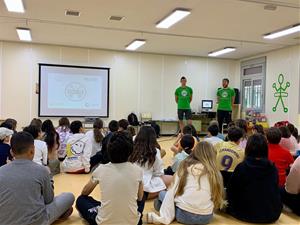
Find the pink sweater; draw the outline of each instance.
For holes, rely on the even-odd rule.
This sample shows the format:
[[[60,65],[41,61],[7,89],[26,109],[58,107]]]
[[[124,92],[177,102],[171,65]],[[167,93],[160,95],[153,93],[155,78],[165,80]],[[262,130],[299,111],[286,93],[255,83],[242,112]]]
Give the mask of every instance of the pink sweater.
[[[286,189],[288,193],[293,194],[300,194],[300,157],[298,157],[292,166],[289,174],[286,181]]]
[[[292,155],[296,155],[297,147],[298,149],[297,141],[294,136],[289,137],[291,138],[281,138],[281,140],[279,144],[284,148],[289,150]]]

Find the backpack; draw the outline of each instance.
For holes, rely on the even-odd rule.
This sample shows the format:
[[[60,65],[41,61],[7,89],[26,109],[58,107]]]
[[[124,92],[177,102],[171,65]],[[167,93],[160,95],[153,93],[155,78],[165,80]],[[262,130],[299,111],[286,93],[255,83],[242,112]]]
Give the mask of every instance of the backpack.
[[[130,125],[134,126],[138,126],[139,124],[138,118],[137,118],[136,114],[132,113],[131,112],[128,116],[128,121]]]
[[[154,127],[155,132],[157,136],[158,139],[160,136],[160,127],[155,121],[151,121],[150,124],[153,129]]]

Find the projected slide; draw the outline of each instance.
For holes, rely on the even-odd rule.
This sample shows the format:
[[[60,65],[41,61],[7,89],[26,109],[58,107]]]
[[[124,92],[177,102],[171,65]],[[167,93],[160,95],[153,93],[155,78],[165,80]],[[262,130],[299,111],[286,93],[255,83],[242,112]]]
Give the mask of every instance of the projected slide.
[[[40,97],[39,101],[40,105],[39,116],[95,116],[108,117],[108,95],[109,73],[109,69],[84,67],[70,67],[40,64]]]

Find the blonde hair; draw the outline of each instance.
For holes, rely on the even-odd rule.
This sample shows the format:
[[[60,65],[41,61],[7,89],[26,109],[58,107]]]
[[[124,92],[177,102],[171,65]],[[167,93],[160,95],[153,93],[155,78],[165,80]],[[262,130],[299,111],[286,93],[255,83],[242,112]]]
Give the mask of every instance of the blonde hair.
[[[201,188],[200,179],[203,176],[207,174],[211,190],[211,198],[214,204],[215,209],[219,209],[223,208],[225,204],[224,197],[224,193],[223,180],[221,175],[217,167],[216,162],[216,153],[213,146],[209,143],[204,141],[197,144],[190,156],[188,157],[180,164],[177,174],[179,178],[179,182],[178,187],[176,192],[176,196],[181,196],[184,192],[184,188],[186,185],[188,173],[188,168],[197,164],[202,164],[204,168],[203,169],[198,179],[199,184],[199,188]],[[190,170],[193,171],[193,168]]]

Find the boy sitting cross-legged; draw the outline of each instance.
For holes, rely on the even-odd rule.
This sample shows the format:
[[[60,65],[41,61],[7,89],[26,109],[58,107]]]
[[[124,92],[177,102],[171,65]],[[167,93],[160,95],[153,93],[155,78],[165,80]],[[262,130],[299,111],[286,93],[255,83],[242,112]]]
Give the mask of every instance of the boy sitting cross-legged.
[[[127,161],[133,149],[133,145],[132,138],[124,132],[117,132],[112,135],[108,148],[108,155],[111,163],[106,164],[100,164],[96,170],[92,174],[92,178],[84,188],[81,193],[76,202],[76,206],[81,215],[90,225],[105,224],[112,224],[133,225],[142,224],[141,215],[144,203],[142,202],[143,196],[143,170],[136,165]],[[88,195],[100,184],[101,202],[94,199]]]
[[[74,195],[71,193],[63,193],[58,196],[54,197],[54,193],[52,187],[48,170],[44,167],[32,161],[34,156],[34,139],[31,134],[24,132],[20,132],[13,135],[11,141],[12,152],[15,160],[8,164],[0,168],[0,218],[1,224],[10,225],[22,224],[23,225],[46,225],[51,224],[59,218],[65,218],[71,215],[72,211],[72,205],[74,201]]]

